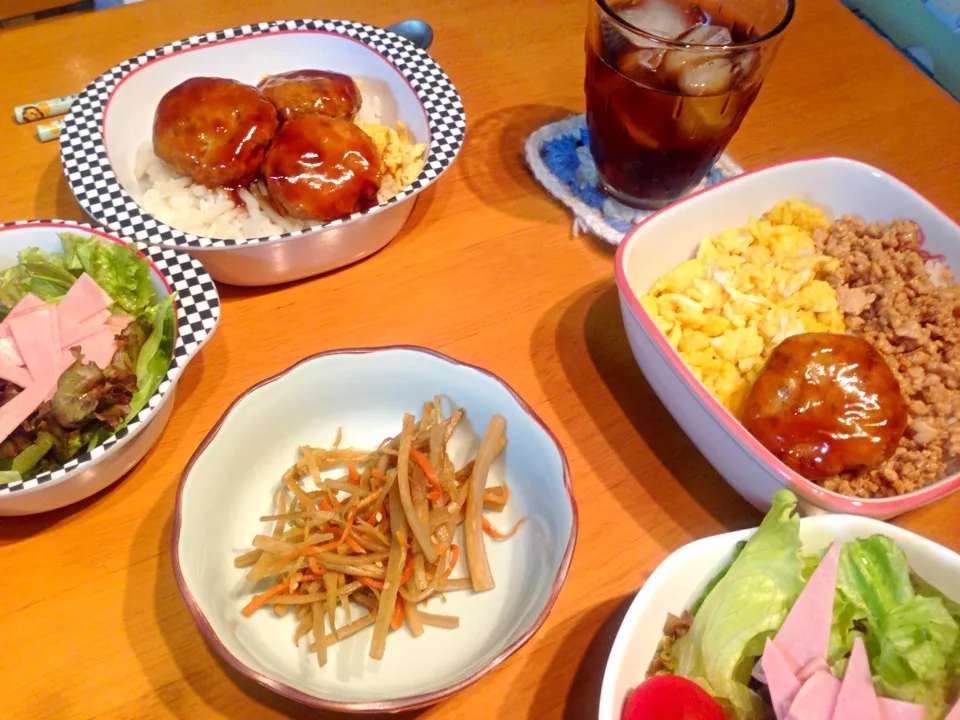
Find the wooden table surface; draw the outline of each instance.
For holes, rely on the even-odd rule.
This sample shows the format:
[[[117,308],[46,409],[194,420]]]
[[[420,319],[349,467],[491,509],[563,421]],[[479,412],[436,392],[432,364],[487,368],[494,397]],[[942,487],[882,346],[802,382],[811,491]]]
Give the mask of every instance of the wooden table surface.
[[[375,3],[252,0],[240,3],[148,0],[120,9],[60,18],[0,33],[0,107],[76,92],[102,71],[143,50],[192,34],[250,22],[292,17],[345,17],[381,25],[416,15],[437,30],[432,52],[461,91],[468,115],[467,144],[452,170],[422,195],[407,226],[390,246],[367,261],[328,276],[272,289],[219,288],[224,305],[220,329],[182,378],[175,414],[154,450],[118,485],[75,507],[34,517],[0,520],[0,717],[12,719],[317,717],[235,676],[206,647],[177,590],[170,562],[174,498],[181,470],[201,439],[241,390],[315,352],[338,347],[405,343],[426,345],[505,377],[557,433],[569,459],[580,513],[579,543],[567,582],[547,623],[525,648],[475,686],[420,714],[426,718],[589,718],[595,715],[605,660],[626,605],[645,578],[672,551],[695,538],[753,525],[761,517],[726,485],[671,419],[635,365],[621,328],[609,248],[571,234],[569,213],[542,191],[521,162],[522,140],[542,124],[582,110],[584,1],[395,0]],[[803,0],[763,91],[729,150],[747,169],[808,156],[839,154],[865,160],[899,176],[954,218],[960,220],[960,106],[833,0]],[[83,217],[62,175],[57,143],[37,144],[33,127],[0,122],[0,220]],[[897,523],[960,550],[960,495],[899,519]],[[411,312],[427,277],[443,301],[434,313]]]

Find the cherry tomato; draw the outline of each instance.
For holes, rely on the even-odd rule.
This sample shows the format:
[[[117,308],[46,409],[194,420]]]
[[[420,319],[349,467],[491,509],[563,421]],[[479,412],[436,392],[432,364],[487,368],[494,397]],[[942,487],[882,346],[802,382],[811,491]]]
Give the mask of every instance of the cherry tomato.
[[[657,675],[648,679],[633,692],[625,705],[622,720],[725,720],[722,708],[710,695],[694,682],[681,677],[670,675]]]

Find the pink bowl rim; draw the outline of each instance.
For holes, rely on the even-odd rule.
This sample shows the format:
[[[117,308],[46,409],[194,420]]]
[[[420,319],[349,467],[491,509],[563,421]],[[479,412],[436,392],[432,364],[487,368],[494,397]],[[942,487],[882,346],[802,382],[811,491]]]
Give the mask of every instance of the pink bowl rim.
[[[780,168],[810,165],[850,164],[880,176],[942,215],[950,222],[956,225],[945,213],[903,182],[875,166],[852,159],[835,156],[826,156],[789,161],[746,172],[690,194],[643,219],[628,232],[617,248],[615,259],[615,276],[620,293],[635,318],[658,352],[690,389],[701,406],[719,422],[725,432],[744,448],[761,464],[772,470],[784,486],[817,505],[835,513],[872,517],[883,514],[900,514],[942,498],[960,489],[960,473],[949,476],[926,487],[898,496],[886,498],[860,498],[842,495],[822,488],[793,471],[754,438],[742,425],[704,386],[654,323],[628,281],[625,265],[625,255],[647,223],[664,214],[681,212],[693,200],[722,187],[735,184],[749,177],[763,174]]]
[[[394,713],[432,705],[473,684],[492,671],[527,643],[545,622],[553,607],[567,578],[578,535],[578,509],[566,455],[556,435],[510,385],[497,375],[481,367],[458,360],[432,349],[414,345],[392,345],[386,346],[336,349],[317,353],[307,357],[284,370],[251,386],[235,399],[204,438],[188,462],[181,476],[177,490],[172,538],[172,564],[178,588],[202,636],[223,660],[244,677],[298,703],[323,710],[355,714]],[[331,701],[308,694],[254,670],[234,656],[218,637],[189,589],[181,568],[179,542],[183,519],[183,494],[193,466],[218,434],[226,421],[245,398],[257,390],[283,378],[305,364],[330,356],[375,354],[390,351],[407,351],[426,355],[458,367],[478,372],[500,384],[511,396],[525,414],[546,433],[557,449],[563,470],[563,485],[572,510],[570,535],[555,579],[544,607],[526,631],[485,665],[467,677],[438,690],[394,699],[367,702]]]

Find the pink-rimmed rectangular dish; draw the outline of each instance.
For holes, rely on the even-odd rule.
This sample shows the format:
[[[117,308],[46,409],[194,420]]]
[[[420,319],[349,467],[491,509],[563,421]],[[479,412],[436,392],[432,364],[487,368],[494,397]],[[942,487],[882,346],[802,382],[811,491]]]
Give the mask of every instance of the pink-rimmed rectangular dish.
[[[701,452],[733,488],[758,509],[767,510],[774,492],[784,486],[797,494],[806,512],[839,512],[885,520],[934,501],[960,489],[960,474],[953,473],[919,490],[893,497],[869,499],[844,496],[827,490],[797,474],[761,445],[721,403],[708,391],[666,339],[639,301],[657,278],[694,255],[701,240],[724,229],[742,225],[752,216],[758,216],[777,203],[792,197],[824,209],[829,221],[850,214],[874,222],[908,219],[916,222],[923,230],[925,251],[942,257],[949,268],[960,268],[960,227],[935,206],[901,181],[870,165],[844,158],[818,158],[787,163],[742,175],[691,195],[649,217],[629,232],[617,250],[616,277],[625,329],[635,358],[657,395]]]

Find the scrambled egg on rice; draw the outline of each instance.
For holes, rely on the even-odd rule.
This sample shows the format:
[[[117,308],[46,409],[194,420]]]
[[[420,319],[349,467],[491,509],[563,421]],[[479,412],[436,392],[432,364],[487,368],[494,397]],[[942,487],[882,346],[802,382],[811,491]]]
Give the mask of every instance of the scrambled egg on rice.
[[[380,193],[382,199],[391,198],[418,177],[424,166],[425,159],[426,143],[412,143],[409,132],[403,122],[397,122],[396,129],[384,125],[362,122],[357,125],[371,138],[382,159],[384,172]]]
[[[729,229],[702,242],[694,259],[688,260],[656,281],[641,301],[657,325],[706,387],[736,415],[770,351],[787,337],[804,332],[845,332],[845,326],[835,290],[822,277],[838,268],[839,260],[816,253],[812,233],[830,227],[821,210],[792,199],[778,204],[759,219],[751,218],[744,227]]]

